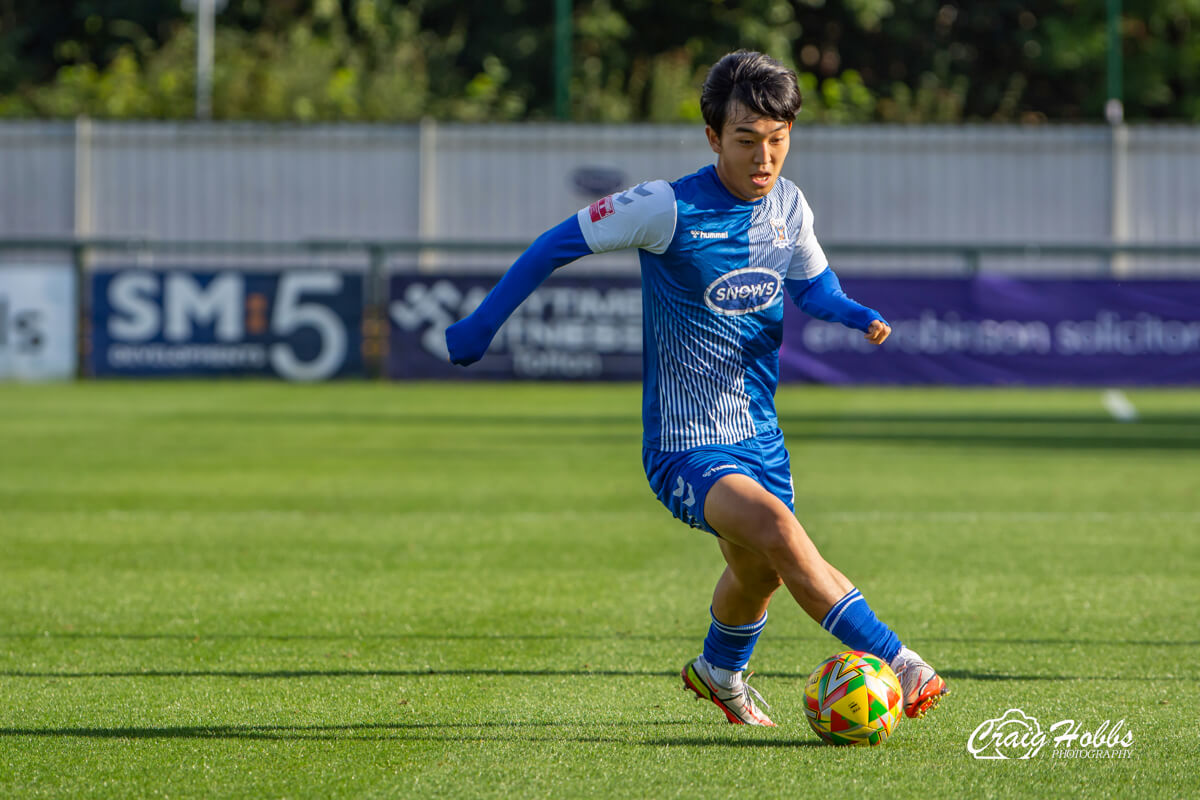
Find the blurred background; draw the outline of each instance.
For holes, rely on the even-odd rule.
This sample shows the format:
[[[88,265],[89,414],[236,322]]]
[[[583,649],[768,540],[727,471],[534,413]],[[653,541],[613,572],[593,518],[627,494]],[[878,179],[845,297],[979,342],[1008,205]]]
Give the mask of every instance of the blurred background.
[[[704,138],[697,97],[709,64],[734,48],[763,50],[798,71],[805,103],[784,173],[803,188],[816,214],[817,233],[851,293],[888,314],[897,334],[880,353],[864,352],[853,336],[796,315],[789,320],[783,354],[783,380],[840,383],[1067,384],[1104,385],[1200,383],[1200,35],[1200,2],[1189,0],[959,3],[918,0],[585,1],[557,0],[126,0],[70,3],[0,0],[0,378],[252,374],[311,381],[335,377],[637,379],[640,369],[640,305],[635,252],[588,258],[554,276],[510,322],[483,363],[467,373],[444,364],[443,328],[472,309],[515,255],[542,231],[595,200],[648,179],[681,177],[714,160]]]

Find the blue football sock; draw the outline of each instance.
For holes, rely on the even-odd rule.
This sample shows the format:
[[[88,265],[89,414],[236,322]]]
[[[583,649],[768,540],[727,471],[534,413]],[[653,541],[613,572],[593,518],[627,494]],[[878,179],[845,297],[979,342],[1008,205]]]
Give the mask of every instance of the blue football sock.
[[[854,587],[834,605],[822,620],[821,625],[851,649],[868,652],[890,663],[902,647],[902,642],[892,630],[878,619],[860,592]]]
[[[710,665],[733,672],[742,671],[747,665],[759,636],[766,625],[767,616],[765,612],[762,618],[747,625],[733,626],[723,624],[712,614],[712,623],[704,643],[703,654],[704,658]]]

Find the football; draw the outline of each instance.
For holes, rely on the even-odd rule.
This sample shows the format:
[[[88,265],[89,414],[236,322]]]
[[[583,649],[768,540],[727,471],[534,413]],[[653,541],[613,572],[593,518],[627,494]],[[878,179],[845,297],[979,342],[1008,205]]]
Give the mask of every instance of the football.
[[[860,651],[844,651],[825,660],[810,674],[805,689],[805,713],[811,727],[826,742],[837,745],[877,745],[884,742],[903,718],[902,691],[898,678],[889,665],[876,656]]]

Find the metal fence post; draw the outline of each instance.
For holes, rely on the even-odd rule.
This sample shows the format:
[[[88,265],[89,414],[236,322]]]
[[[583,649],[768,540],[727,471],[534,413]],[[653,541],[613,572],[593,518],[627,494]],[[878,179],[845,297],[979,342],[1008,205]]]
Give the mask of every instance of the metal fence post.
[[[388,252],[385,247],[377,243],[367,244],[368,264],[364,295],[363,342],[364,369],[368,377],[377,379],[383,376],[387,353],[387,311],[386,307],[387,293],[385,266]]]
[[[1111,126],[1111,243],[1118,248],[1130,241],[1129,186],[1129,128],[1121,121]],[[1110,261],[1110,272],[1113,277],[1121,277],[1128,274],[1130,267],[1129,255],[1119,249],[1114,251]]]

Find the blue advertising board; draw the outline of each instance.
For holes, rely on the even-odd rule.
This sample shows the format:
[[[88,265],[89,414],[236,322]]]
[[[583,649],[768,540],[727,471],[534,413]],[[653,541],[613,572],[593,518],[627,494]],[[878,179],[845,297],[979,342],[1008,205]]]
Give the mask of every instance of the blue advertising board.
[[[392,276],[389,283],[389,351],[386,374],[392,378],[529,379],[574,380],[639,380],[641,375],[642,319],[640,280],[635,276],[599,276],[555,274],[520,305],[495,337],[486,357],[468,369],[450,365],[445,340],[445,328],[472,312],[498,280],[495,274],[459,274],[436,276],[404,274]]]
[[[362,348],[363,275],[332,269],[255,270],[126,269],[95,271],[90,282],[91,347],[87,362],[90,373],[97,376],[191,376],[240,375],[273,376],[288,380],[309,381],[364,375]]]

